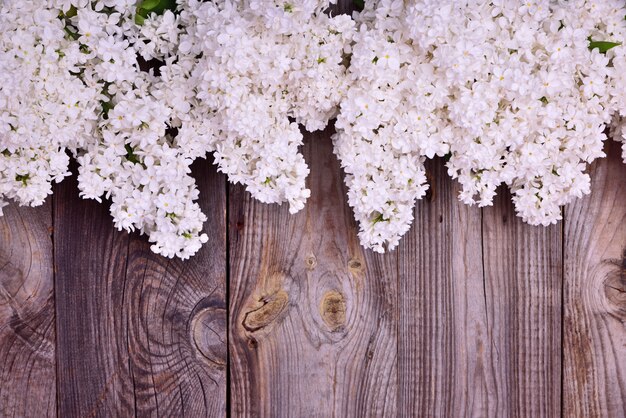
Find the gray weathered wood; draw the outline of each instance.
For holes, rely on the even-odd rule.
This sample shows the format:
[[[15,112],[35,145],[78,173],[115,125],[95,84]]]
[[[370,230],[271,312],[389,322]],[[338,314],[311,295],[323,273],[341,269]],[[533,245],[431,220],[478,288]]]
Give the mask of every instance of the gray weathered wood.
[[[36,208],[19,208],[14,204],[4,208],[5,215],[0,219],[0,416],[6,417],[45,416],[56,416],[56,389],[54,311],[51,206],[49,202]]]
[[[448,176],[442,160],[427,162],[430,186],[426,198],[417,202],[414,222],[395,254],[391,253],[387,257],[396,256],[399,264],[399,329],[398,336],[399,408],[403,416],[487,416],[487,412],[493,412],[493,406],[488,401],[495,391],[493,374],[488,366],[492,356],[484,293],[481,245],[481,223],[480,210],[466,206],[457,200],[458,186]]]
[[[619,145],[610,140],[605,146],[608,158],[596,162],[590,171],[592,175],[592,194],[569,206],[566,211],[565,220],[564,337],[564,374],[563,378],[564,416],[573,417],[626,417],[626,166],[621,162]]]
[[[59,411],[61,416],[96,416],[133,415],[135,411],[132,385],[129,378],[129,346],[124,317],[120,318],[120,313],[126,311],[125,288],[125,269],[130,238],[127,234],[116,232],[111,226],[107,206],[93,201],[79,200],[76,180],[74,176],[55,187],[54,218],[56,228],[54,238],[56,276],[55,289],[57,327],[58,393]]]
[[[416,205],[414,224],[397,251],[400,265],[399,326],[398,357],[400,407],[405,415],[438,416],[558,416],[560,409],[560,368],[561,230],[559,225],[548,228],[528,226],[515,216],[508,192],[502,188],[492,207],[482,210],[468,207],[457,200],[459,186],[448,178],[442,160],[427,162],[431,188],[427,197]]]
[[[483,236],[485,283],[485,301],[487,310],[488,348],[490,355],[489,363],[484,365],[493,376],[495,389],[488,399],[490,415],[498,416],[552,417],[559,416],[561,409],[561,310],[562,288],[562,223],[548,227],[527,225],[515,215],[509,192],[502,189],[492,208],[483,209]]]
[[[54,243],[57,272],[56,289],[59,411],[61,416],[220,416],[226,413],[226,319],[225,290],[226,270],[225,181],[208,162],[198,162],[195,169],[201,194],[200,203],[210,218],[204,226],[210,239],[201,252],[189,261],[169,260],[151,253],[146,238],[115,231],[106,206],[92,201],[78,200],[75,179],[64,182],[56,191],[55,218],[57,229]]]
[[[287,206],[266,205],[253,200],[239,187],[230,188],[230,243],[231,247],[230,308],[231,409],[233,416],[296,416],[319,417],[344,416],[396,416],[396,386],[397,298],[395,256],[380,257],[363,250],[358,243],[352,213],[347,206],[338,163],[333,154],[329,131],[308,136],[303,151],[312,171],[307,184],[313,193],[304,210],[295,215],[289,215]]]

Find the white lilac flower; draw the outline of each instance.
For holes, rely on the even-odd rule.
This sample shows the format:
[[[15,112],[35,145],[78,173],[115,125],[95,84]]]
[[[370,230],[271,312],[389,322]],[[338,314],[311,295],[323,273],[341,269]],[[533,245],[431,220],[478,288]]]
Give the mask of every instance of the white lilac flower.
[[[163,95],[163,80],[152,71],[146,72],[138,58],[145,60],[160,59],[166,67],[176,55],[180,32],[178,16],[169,10],[160,15],[152,14],[137,23],[134,2],[108,2],[101,3],[107,10],[98,7],[79,9],[75,16],[68,18],[67,22],[76,32],[82,48],[87,52],[88,60],[82,67],[81,77],[104,96],[99,122],[92,141],[76,151],[79,164],[79,188],[83,197],[100,200],[103,196],[111,199],[110,209],[116,228],[131,231],[136,229],[148,235],[153,245],[151,250],[168,257],[187,258],[195,253],[208,238],[201,231],[206,217],[195,202],[199,194],[194,180],[190,175],[190,166],[193,161],[177,144],[169,129],[177,124],[172,119],[175,111]]]
[[[614,116],[625,115],[624,48],[620,48],[626,35],[625,6],[622,0],[610,0],[605,2],[544,0],[528,2],[496,1],[381,0],[366,2],[366,9],[356,17],[362,26],[355,38],[350,69],[352,81],[336,124],[335,149],[345,170],[350,202],[359,225],[362,244],[379,251],[393,248],[411,225],[415,200],[423,196],[427,186],[422,163],[424,159],[449,153],[448,172],[463,186],[459,199],[468,204],[490,205],[499,185],[503,183],[510,186],[518,215],[531,224],[549,225],[561,218],[561,206],[589,192],[590,179],[586,172],[587,164],[601,156],[606,128]],[[612,43],[611,49],[590,48],[590,40]],[[614,130],[624,132],[617,119]]]
[[[549,224],[559,219],[562,205],[590,191],[587,164],[601,156],[606,127],[610,125],[614,138],[623,141],[626,161],[626,16],[624,0],[587,1],[429,0],[370,0],[356,19],[326,14],[330,0],[237,0],[164,2],[177,10],[148,9],[148,2],[133,0],[5,0],[0,3],[0,213],[9,199],[25,205],[40,205],[51,191],[51,183],[68,176],[69,153],[79,161],[79,186],[82,197],[111,200],[111,212],[116,228],[148,234],[154,252],[170,257],[188,258],[208,239],[201,231],[206,218],[196,202],[199,192],[190,173],[190,163],[210,152],[230,181],[243,183],[253,196],[263,202],[288,202],[292,213],[301,209],[310,193],[304,182],[309,170],[299,150],[303,138],[300,126],[309,131],[323,129],[342,104],[333,145],[346,173],[349,202],[360,225],[362,244],[379,251],[395,247],[412,222],[414,203],[427,192],[424,159],[448,155],[448,172],[462,184],[461,201],[489,206],[500,183],[510,186],[518,215],[533,224]]]
[[[70,73],[80,65],[82,58],[77,44],[67,39],[63,24],[58,17],[60,11],[52,8],[48,2],[27,2],[16,0],[4,0],[0,7],[0,205],[4,205],[7,198],[23,205],[40,205],[51,191],[51,182],[60,180],[68,174],[68,157],[65,149],[74,150],[88,142],[96,122],[99,94]]]
[[[254,197],[265,203],[288,202],[292,213],[302,209],[310,193],[305,184],[308,168],[298,149],[303,139],[298,123],[309,131],[323,129],[336,114],[338,105],[348,87],[347,70],[343,60],[349,52],[354,26],[349,16],[343,15],[332,17],[322,12],[329,6],[329,1],[312,0],[293,2],[269,0],[198,2],[189,0],[182,9],[181,17],[189,29],[180,37],[180,58],[165,70],[164,78],[171,107],[177,108],[173,118],[179,121],[177,143],[194,157],[214,150],[216,163],[232,182],[244,184]]]
[[[331,17],[323,13],[330,1],[279,2],[266,0],[201,2],[179,0],[176,9],[153,13],[144,2],[132,0],[42,0],[28,2],[4,1],[0,18],[1,37],[0,89],[0,207],[8,197],[24,204],[40,205],[51,190],[50,182],[67,176],[68,150],[78,159],[80,196],[99,200],[109,198],[115,227],[129,231],[138,230],[148,235],[154,251],[165,256],[186,258],[195,253],[208,238],[200,232],[206,217],[197,206],[198,190],[189,172],[192,161],[214,151],[217,164],[231,181],[244,183],[253,196],[264,202],[289,202],[292,213],[302,208],[309,193],[304,184],[308,169],[297,148],[303,143],[299,123],[309,130],[323,129],[334,115],[348,85],[345,59],[355,26],[349,16]]]

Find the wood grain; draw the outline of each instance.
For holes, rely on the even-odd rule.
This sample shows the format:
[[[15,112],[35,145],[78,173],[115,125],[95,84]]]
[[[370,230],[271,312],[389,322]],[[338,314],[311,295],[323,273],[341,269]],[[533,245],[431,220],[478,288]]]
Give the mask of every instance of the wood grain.
[[[488,366],[491,361],[491,349],[484,291],[481,246],[481,221],[480,210],[464,205],[457,200],[458,187],[448,176],[442,159],[427,162],[430,189],[425,198],[417,202],[414,223],[396,251],[399,265],[399,329],[398,334],[399,410],[402,416],[487,416],[493,409],[488,401],[495,391],[493,374]]]
[[[233,416],[296,416],[319,417],[352,416],[395,416],[397,412],[397,261],[395,256],[382,257],[363,250],[358,241],[352,213],[347,204],[339,164],[332,153],[331,128],[321,133],[307,135],[303,152],[311,169],[307,185],[312,194],[305,209],[295,216],[289,215],[287,207],[270,206],[254,201],[239,187],[231,187],[229,199],[230,276],[229,281],[231,382],[231,412]],[[334,10],[339,13],[352,11],[352,0],[340,0]]]
[[[4,216],[0,217],[0,364],[0,417],[56,416],[56,390],[54,306],[52,226],[51,207],[48,199],[48,203],[36,208],[19,208],[14,204],[4,208]]]
[[[55,251],[57,272],[56,292],[58,329],[59,407],[60,416],[218,416],[226,414],[226,313],[225,294],[226,272],[225,180],[206,162],[199,161],[194,168],[201,194],[200,203],[210,219],[204,225],[210,239],[201,252],[189,261],[169,260],[152,253],[146,238],[115,231],[106,206],[95,202],[78,200],[75,180],[64,183],[57,189]]]
[[[564,362],[563,397],[564,415],[570,417],[626,417],[626,166],[621,162],[619,144],[609,140],[605,146],[608,158],[596,162],[591,170],[592,178],[592,194],[567,207],[565,218],[564,339]]]
[[[231,411],[234,416],[297,416],[320,417],[343,416],[396,416],[396,386],[397,298],[395,256],[380,257],[364,251],[358,243],[352,214],[346,203],[338,163],[332,154],[331,130],[306,136],[304,155],[311,169],[308,181],[312,194],[305,209],[296,215],[289,215],[287,206],[267,205],[252,200],[242,187],[232,187],[230,195],[230,342],[231,364]]]
[[[527,225],[515,214],[509,192],[501,189],[493,207],[483,210],[483,236],[485,283],[485,301],[487,308],[488,338],[491,354],[490,363],[486,366],[494,377],[495,389],[489,398],[489,415],[499,416],[553,417],[561,415],[561,311],[563,266],[562,247],[562,223],[548,227]]]
[[[400,406],[404,416],[558,416],[560,412],[560,355],[562,255],[560,226],[541,228],[528,226],[516,217],[507,190],[501,189],[493,207],[482,210],[465,206],[458,201],[459,186],[448,178],[442,160],[427,162],[431,188],[425,199],[416,204],[414,225],[398,248],[400,303],[398,358]]]

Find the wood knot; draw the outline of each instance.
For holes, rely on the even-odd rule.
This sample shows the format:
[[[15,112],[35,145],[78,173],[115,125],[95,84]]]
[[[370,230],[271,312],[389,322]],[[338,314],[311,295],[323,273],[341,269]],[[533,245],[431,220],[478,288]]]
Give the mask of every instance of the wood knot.
[[[306,257],[305,261],[305,265],[308,270],[314,270],[317,265],[317,260],[315,256],[313,255],[309,255],[311,256]]]
[[[271,295],[259,299],[260,306],[246,312],[243,319],[242,324],[245,329],[250,332],[254,332],[264,328],[279,318],[287,306],[289,298],[287,292],[283,290],[279,290],[279,291]]]
[[[342,329],[346,322],[346,302],[343,294],[336,290],[330,290],[324,294],[320,307],[320,311],[322,318],[331,331],[335,332]]]
[[[606,277],[604,281],[604,292],[606,299],[610,305],[611,309],[616,309],[619,314],[626,317],[626,250],[624,250],[621,260],[613,260],[610,264],[614,264],[616,268],[611,271]]]
[[[354,258],[356,259],[353,259],[349,260],[348,265],[349,270],[353,272],[361,272],[363,268],[363,264],[362,264],[361,260]]]
[[[225,366],[227,361],[227,346],[226,342],[227,326],[227,316],[225,308],[214,307],[210,307],[200,311],[194,315],[191,323],[192,337],[197,351],[208,361],[218,366]]]
[[[614,275],[607,278],[604,283],[604,290],[605,296],[612,309],[616,309],[621,315],[626,317],[626,278]]]

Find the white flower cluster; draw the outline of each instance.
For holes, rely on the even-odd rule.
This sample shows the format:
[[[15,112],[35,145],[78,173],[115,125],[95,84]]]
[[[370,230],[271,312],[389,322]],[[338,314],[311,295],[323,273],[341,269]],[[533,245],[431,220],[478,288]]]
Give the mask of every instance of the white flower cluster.
[[[89,141],[96,123],[99,92],[83,84],[73,73],[78,71],[84,60],[78,44],[67,39],[63,22],[58,19],[58,12],[47,3],[45,8],[38,2],[15,0],[4,0],[0,8],[0,157],[0,215],[9,198],[23,205],[40,205],[51,191],[52,180],[59,181],[68,174],[69,159],[65,152],[66,148],[75,149]]]
[[[0,214],[9,199],[25,205],[39,205],[51,191],[51,183],[68,175],[69,154],[78,160],[80,196],[98,200],[109,198],[116,228],[148,234],[154,252],[170,257],[189,258],[208,240],[201,227],[206,218],[196,201],[199,193],[189,168],[194,160],[212,152],[220,170],[262,202],[288,202],[292,213],[302,209],[310,193],[305,183],[309,170],[299,150],[303,137],[300,126],[309,131],[322,129],[337,115],[334,148],[345,170],[349,202],[360,225],[361,243],[377,251],[394,248],[412,223],[414,204],[428,189],[423,162],[428,158],[447,156],[449,173],[462,184],[461,200],[469,204],[490,205],[500,183],[510,187],[518,214],[530,224],[550,224],[560,219],[562,205],[590,191],[586,165],[601,155],[607,126],[623,143],[626,163],[626,46],[626,6],[623,0],[533,0],[521,2],[505,0],[372,0],[353,18],[327,12],[332,0],[0,0]]]
[[[499,185],[504,183],[510,187],[517,212],[527,223],[547,225],[561,219],[561,206],[589,192],[590,178],[585,172],[588,163],[601,156],[606,129],[613,117],[624,116],[626,64],[624,48],[614,48],[626,40],[626,6],[622,0],[525,1],[382,0],[367,2],[365,10],[357,18],[362,26],[355,38],[350,69],[352,82],[336,124],[335,149],[347,174],[349,201],[360,224],[360,237],[363,244],[381,252],[396,246],[400,238],[410,227],[415,200],[423,196],[427,187],[423,164],[425,158],[448,155],[448,172],[463,186],[459,199],[468,204],[490,205]]]
[[[187,113],[179,117],[181,122],[178,143],[194,157],[213,150],[218,167],[234,182],[243,183],[255,198],[267,203],[288,201],[292,214],[302,209],[310,193],[304,183],[309,170],[298,149],[303,140],[299,123],[309,131],[323,129],[337,112],[338,105],[348,87],[347,69],[343,59],[348,53],[354,29],[353,19],[345,15],[331,17],[322,11],[329,6],[329,1],[311,0],[297,2],[270,0],[251,0],[247,1],[207,2],[182,15],[188,19],[187,28],[194,28],[181,37],[180,48],[187,58],[180,57],[176,69],[167,74],[170,80],[187,79],[187,87],[180,91],[178,81],[170,88],[170,95],[183,94],[192,105]]]
[[[200,2],[196,0],[167,1],[105,0],[42,0],[27,2],[7,0],[0,7],[0,83],[0,209],[8,198],[23,204],[41,204],[51,189],[50,183],[68,174],[66,149],[78,158],[80,196],[94,199],[111,198],[111,214],[118,229],[148,233],[154,252],[170,257],[186,258],[194,254],[208,238],[200,232],[206,217],[197,205],[198,191],[189,169],[193,160],[213,151],[220,168],[232,182],[243,182],[255,197],[266,202],[289,202],[293,213],[302,208],[309,193],[304,184],[308,169],[297,149],[302,142],[298,122],[310,130],[322,129],[337,112],[338,103],[347,89],[347,70],[343,59],[348,52],[354,25],[349,16],[331,17],[323,13],[330,1],[308,0],[295,5],[285,1],[264,0]],[[177,8],[150,12],[168,2]]]
[[[111,213],[117,228],[130,231],[137,229],[148,235],[154,252],[170,257],[177,256],[184,259],[194,254],[208,238],[200,232],[206,218],[195,201],[198,197],[198,191],[190,172],[191,158],[177,145],[172,130],[176,120],[176,111],[163,98],[163,82],[154,70],[146,71],[145,62],[152,60],[168,60],[175,56],[180,34],[179,19],[171,10],[142,20],[139,26],[134,0],[96,2],[87,7],[76,7],[75,16],[66,18],[67,26],[83,49],[88,60],[82,68],[79,77],[89,83],[95,82],[95,87],[103,96],[101,116],[92,141],[78,151],[79,175],[79,188],[83,197],[100,200],[103,195],[111,199]]]

